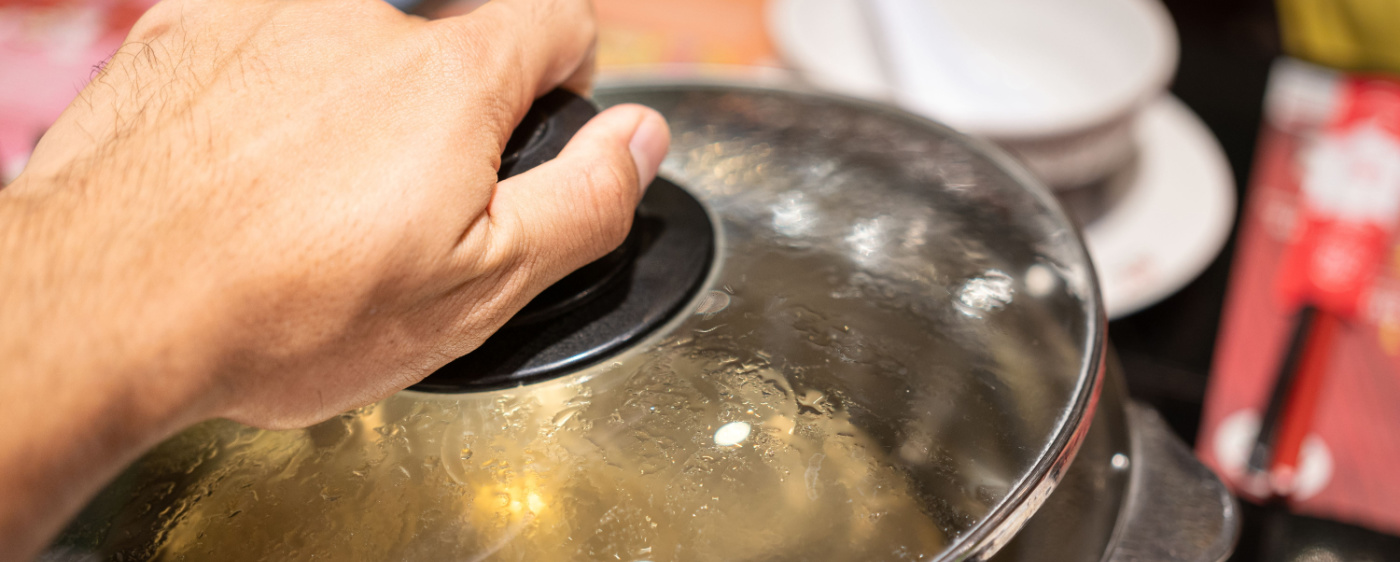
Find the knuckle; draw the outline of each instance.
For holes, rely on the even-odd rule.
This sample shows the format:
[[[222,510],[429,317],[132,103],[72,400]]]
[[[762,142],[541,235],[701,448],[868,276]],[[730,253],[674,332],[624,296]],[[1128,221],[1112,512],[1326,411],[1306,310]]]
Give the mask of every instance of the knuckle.
[[[280,8],[295,10],[307,17],[324,18],[330,21],[356,23],[363,27],[364,22],[388,19],[395,20],[405,20],[410,18],[391,4],[382,0],[302,0],[295,3],[282,2]]]
[[[482,272],[503,272],[518,268],[522,261],[521,256],[526,254],[522,251],[521,236],[508,236],[501,242],[494,244],[483,253],[479,266]]]
[[[559,0],[560,3],[566,4],[567,18],[580,41],[591,44],[597,37],[599,24],[591,2],[572,0]]]
[[[494,50],[494,42],[490,41],[482,25],[477,19],[450,19],[429,21],[425,25],[427,31],[424,35],[432,40],[447,55],[454,56],[465,65],[474,65],[483,59],[483,54]]]
[[[522,104],[517,98],[510,93],[497,89],[488,89],[477,94],[476,98],[484,112],[483,115],[487,116],[485,125],[491,127],[490,132],[494,133],[501,144],[495,152],[500,152],[504,150],[504,143],[510,135],[523,111],[519,108]]]
[[[178,0],[168,0],[156,4],[139,17],[128,33],[127,42],[146,42],[166,33],[179,22],[179,16],[183,3]]]
[[[519,17],[507,12],[516,11],[510,3],[499,4],[491,3],[489,13],[467,17],[433,21],[428,24],[437,38],[443,43],[445,48],[465,56],[469,62],[481,69],[502,70],[511,69],[508,65],[518,59],[523,42],[513,36],[518,34],[517,25],[512,25],[512,20]]]
[[[457,92],[477,105],[481,111],[480,115],[488,116],[489,125],[503,129],[491,132],[502,133],[513,127],[513,120],[527,103],[529,96],[518,87],[511,86],[519,80],[514,80],[523,55],[513,41],[492,41],[485,34],[471,32],[478,24],[470,22],[433,27],[430,34],[431,48],[438,56],[440,71],[432,73],[446,91]]]
[[[488,275],[517,269],[526,255],[524,246],[527,239],[518,220],[508,221],[497,220],[492,227],[493,232],[489,243],[476,256],[472,267],[474,275]]]
[[[366,15],[399,19],[404,18],[405,14],[388,2],[381,0],[352,0],[350,4]],[[336,4],[340,4],[345,2],[345,0],[337,0]]]

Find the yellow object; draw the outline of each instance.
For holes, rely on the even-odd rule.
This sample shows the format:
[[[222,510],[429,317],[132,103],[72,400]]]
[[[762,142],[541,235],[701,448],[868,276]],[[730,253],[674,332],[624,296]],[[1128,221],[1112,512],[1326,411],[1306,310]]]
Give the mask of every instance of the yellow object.
[[[1340,69],[1400,73],[1400,2],[1393,0],[1277,0],[1284,50],[1290,55]]]

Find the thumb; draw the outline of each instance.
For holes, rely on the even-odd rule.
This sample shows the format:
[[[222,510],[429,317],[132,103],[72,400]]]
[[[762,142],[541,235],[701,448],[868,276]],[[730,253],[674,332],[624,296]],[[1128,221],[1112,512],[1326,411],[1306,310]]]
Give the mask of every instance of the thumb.
[[[618,105],[599,114],[580,129],[555,159],[499,183],[489,208],[493,222],[504,221],[515,227],[494,231],[498,235],[516,239],[496,242],[522,250],[525,258],[519,261],[526,277],[523,288],[533,294],[576,269],[599,258],[622,243],[630,229],[634,211],[647,185],[653,180],[670,144],[670,132],[662,115],[641,105]]]

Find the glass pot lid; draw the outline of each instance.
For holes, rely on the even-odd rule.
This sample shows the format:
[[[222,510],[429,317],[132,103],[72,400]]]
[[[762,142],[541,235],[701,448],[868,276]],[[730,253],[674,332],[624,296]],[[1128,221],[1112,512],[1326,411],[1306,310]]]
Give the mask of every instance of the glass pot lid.
[[[1006,540],[1045,498],[1086,430],[1099,380],[1104,328],[1091,266],[1074,229],[1046,193],[1000,153],[930,122],[888,108],[821,95],[731,84],[636,84],[599,89],[600,103],[638,102],[663,112],[675,139],[662,173],[706,208],[716,239],[708,274],[680,312],[633,345],[562,376],[511,388],[461,393],[404,392],[304,430],[263,431],[220,420],[197,425],[154,449],[105,490],[59,539],[59,546],[121,560],[919,560],[981,558]]]

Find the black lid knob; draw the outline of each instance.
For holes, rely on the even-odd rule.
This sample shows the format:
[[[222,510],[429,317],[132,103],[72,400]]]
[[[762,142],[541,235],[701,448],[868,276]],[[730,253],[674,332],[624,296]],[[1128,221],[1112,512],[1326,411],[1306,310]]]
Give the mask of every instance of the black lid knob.
[[[629,237],[618,249],[572,273],[537,296],[501,329],[473,352],[450,363],[411,388],[434,392],[463,392],[512,386],[563,375],[611,357],[647,335],[681,310],[699,288],[711,265],[714,253],[714,229],[703,206],[685,190],[659,177],[651,184],[638,208]],[[588,100],[563,90],[556,90],[536,101],[507,144],[498,178],[515,176],[556,157],[576,131],[598,112]]]
[[[556,89],[535,101],[506,144],[498,174],[498,182],[520,174],[556,158],[570,140],[598,111],[590,101],[566,90]],[[624,268],[636,243],[635,236],[629,235],[623,244],[602,258],[579,269],[547,289],[529,303],[508,322],[512,326],[553,320],[569,310],[581,306],[599,294]]]

